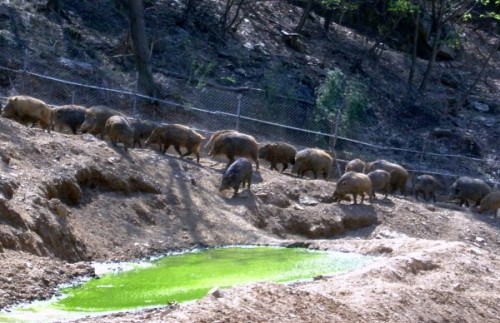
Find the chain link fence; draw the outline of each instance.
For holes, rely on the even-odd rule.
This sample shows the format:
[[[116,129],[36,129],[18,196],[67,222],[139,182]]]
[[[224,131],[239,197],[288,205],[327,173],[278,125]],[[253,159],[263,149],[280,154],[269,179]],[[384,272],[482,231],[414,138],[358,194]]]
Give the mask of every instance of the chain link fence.
[[[371,118],[362,125],[339,135],[335,136],[335,123],[325,126],[325,120],[315,120],[315,106],[314,98],[278,94],[267,89],[232,87],[210,83],[207,78],[196,78],[191,75],[182,75],[175,71],[166,71],[163,64],[153,65],[155,80],[159,86],[158,96],[153,98],[142,95],[133,66],[125,64],[116,65],[114,60],[125,59],[120,55],[112,55],[113,48],[105,49],[110,54],[101,59],[102,65],[96,65],[90,50],[75,54],[70,51],[83,51],[70,46],[77,33],[32,15],[27,17],[19,12],[14,15],[9,11],[9,17],[17,16],[21,19],[29,19],[29,29],[20,30],[18,34],[0,29],[0,44],[7,59],[0,61],[0,97],[5,102],[8,96],[22,94],[34,96],[52,105],[75,104],[87,106],[104,104],[124,112],[131,116],[169,123],[182,123],[209,134],[220,129],[235,129],[255,136],[258,142],[284,141],[296,146],[298,150],[307,147],[317,147],[327,150],[337,157],[338,163],[334,168],[334,177],[338,176],[338,169],[343,170],[346,161],[356,158],[365,160],[386,159],[402,164],[415,173],[428,173],[436,175],[448,184],[459,176],[470,176],[483,179],[498,187],[500,180],[500,159],[494,147],[484,147],[479,157],[470,154],[450,153],[446,150],[434,150],[435,146],[428,145],[429,137],[394,140],[394,146],[384,135],[386,126],[378,124],[377,118]],[[457,147],[470,144],[466,137],[455,139]],[[59,30],[61,34],[52,38],[43,29]],[[39,38],[27,37],[27,32],[40,33]],[[22,39],[40,39],[36,46]],[[0,28],[2,23],[2,11],[6,8],[0,6]],[[70,45],[60,46],[61,39],[67,41]],[[60,58],[55,60],[47,55]],[[442,147],[449,141],[443,141]]]

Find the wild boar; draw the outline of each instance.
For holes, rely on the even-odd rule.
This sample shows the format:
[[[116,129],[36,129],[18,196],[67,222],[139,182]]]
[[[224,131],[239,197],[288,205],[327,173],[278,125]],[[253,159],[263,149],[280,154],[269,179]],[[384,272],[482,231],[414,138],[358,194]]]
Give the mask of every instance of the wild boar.
[[[133,135],[131,126],[126,117],[122,116],[112,116],[108,118],[105,124],[105,133],[110,139],[112,143],[116,148],[118,142],[123,142],[125,151],[132,145],[133,141]]]
[[[403,167],[395,163],[390,162],[385,160],[378,160],[373,162],[366,164],[364,171],[365,174],[377,169],[381,169],[386,171],[390,173],[391,177],[391,190],[394,191],[399,189],[404,196],[406,196],[406,185],[409,175],[408,171]]]
[[[500,209],[500,191],[492,191],[481,199],[481,200],[479,208],[479,213],[492,210],[493,211]]]
[[[13,96],[9,97],[6,106],[3,108],[1,116],[7,118],[14,120],[23,124],[33,123],[39,123],[42,129],[46,130],[50,133],[52,114],[52,108],[42,101],[38,99],[28,96],[21,95],[19,96]]]
[[[209,154],[212,158],[220,154],[224,154],[229,160],[226,166],[226,169],[232,164],[236,156],[246,157],[252,159],[256,165],[256,170],[260,169],[259,168],[258,153],[259,147],[254,137],[252,136],[234,131],[227,131],[227,130],[219,133],[211,138],[212,142]]]
[[[250,191],[250,187],[252,178],[252,165],[250,161],[246,158],[238,158],[229,166],[225,172],[222,177],[221,183],[219,187],[219,192],[229,188],[233,188],[234,192],[233,197],[237,195],[240,186],[244,187],[246,183],[248,188]]]
[[[144,144],[147,146],[154,144],[159,144],[161,152],[165,153],[172,144],[179,155],[180,155],[181,159],[193,153],[195,154],[197,163],[199,163],[200,156],[199,149],[201,141],[206,138],[194,130],[184,125],[176,124],[168,124],[164,125],[161,125],[154,129]],[[187,152],[183,154],[180,149],[182,147],[186,148]]]
[[[386,199],[389,193],[391,188],[390,181],[390,175],[387,171],[383,170],[375,170],[371,172],[366,175],[370,178],[372,185],[372,194],[371,192],[372,200],[376,198],[375,192],[378,190],[383,191],[381,192],[385,194],[384,199]]]
[[[340,177],[337,183],[335,191],[333,195],[334,201],[340,202],[348,194],[352,194],[353,198],[353,204],[357,204],[357,196],[361,194],[361,203],[365,202],[364,201],[364,194],[366,193],[369,197],[370,203],[372,203],[372,184],[370,178],[365,174],[351,171],[346,173]]]
[[[297,173],[299,177],[303,177],[307,171],[312,171],[315,179],[316,178],[320,172],[325,180],[328,178],[332,161],[331,156],[323,150],[315,148],[308,148],[297,152],[295,160],[295,164],[292,171]]]
[[[129,119],[130,124],[132,128],[133,134],[133,142],[132,147],[135,147],[136,143],[140,148],[142,147],[141,142],[141,140],[145,140],[149,137],[153,130],[159,126],[160,124],[159,123],[147,120],[133,119]]]
[[[212,134],[207,142],[204,147],[209,151],[212,149],[214,141],[217,140],[218,137],[224,134],[232,132],[237,133],[239,132],[237,130],[229,129],[223,129],[225,130],[220,130],[215,132]]]
[[[421,175],[416,177],[414,183],[414,187],[415,197],[417,201],[420,193],[426,201],[432,197],[434,202],[436,202],[435,192],[440,189],[443,189],[444,187],[434,176],[430,175]]]
[[[271,143],[265,144],[259,148],[259,158],[263,159],[271,163],[270,168],[272,170],[274,169],[278,171],[277,164],[280,163],[283,165],[281,172],[284,172],[287,168],[289,163],[294,166],[295,162],[296,150],[292,145],[282,142],[277,142],[275,143]]]
[[[94,106],[87,109],[85,116],[85,120],[80,128],[83,133],[89,133],[95,135],[100,134],[103,140],[105,132],[105,127],[107,119],[114,115],[125,116],[120,112],[105,106]]]
[[[85,120],[85,117],[87,109],[86,107],[75,105],[65,105],[61,106],[57,106],[52,109],[51,129],[60,131],[65,126],[70,128],[73,134],[76,134],[78,129],[79,129]]]
[[[346,173],[350,171],[358,172],[359,173],[363,173],[365,166],[365,162],[360,159],[356,159],[352,160],[346,165],[345,170]]]
[[[459,199],[460,200],[459,204],[461,207],[464,203],[469,208],[469,200],[476,202],[475,206],[479,206],[481,201],[483,197],[490,193],[491,189],[483,180],[473,178],[469,177],[461,177],[454,182],[450,187],[449,200]]]

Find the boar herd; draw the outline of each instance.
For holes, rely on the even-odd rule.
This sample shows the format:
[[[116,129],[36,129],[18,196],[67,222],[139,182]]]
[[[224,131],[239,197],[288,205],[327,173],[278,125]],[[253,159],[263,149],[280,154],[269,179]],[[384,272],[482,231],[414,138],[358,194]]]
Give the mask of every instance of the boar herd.
[[[115,147],[120,142],[126,151],[144,141],[146,146],[157,145],[163,154],[172,145],[181,158],[193,154],[199,164],[200,157],[200,146],[205,137],[189,127],[178,124],[162,124],[150,121],[130,118],[121,112],[105,106],[95,106],[88,108],[76,105],[51,106],[36,98],[21,95],[9,97],[7,102],[1,113],[2,117],[12,119],[23,124],[37,124],[49,133],[53,130],[62,131],[65,127],[70,129],[73,134],[77,134],[78,130],[95,136],[100,135],[101,139],[108,138]],[[316,178],[320,175],[325,180],[329,177],[333,159],[326,151],[315,148],[308,148],[298,151],[291,144],[280,142],[259,145],[253,136],[233,130],[220,130],[212,134],[205,146],[209,151],[209,156],[225,155],[228,160],[219,188],[220,192],[231,187],[234,191],[233,197],[237,195],[239,188],[246,185],[249,190],[252,179],[252,160],[255,164],[255,169],[259,170],[259,159],[269,161],[271,170],[279,171],[278,164],[282,164],[281,173],[288,169],[289,164],[293,166],[291,172],[302,178],[308,171]],[[357,197],[360,196],[363,204],[366,195],[371,203],[376,198],[375,191],[384,194],[384,199],[391,193],[398,191],[405,196],[410,173],[403,166],[384,160],[378,160],[366,163],[360,159],[355,159],[347,163],[344,174],[339,178],[333,195],[334,201],[349,200],[348,195],[352,195],[353,204],[357,204]],[[462,176],[449,187],[449,200],[459,200],[459,205],[469,206],[469,201],[474,202],[480,212],[500,209],[500,191],[493,191],[483,180]],[[436,191],[447,189],[433,175],[420,175],[412,180],[416,200],[420,195],[426,200],[432,199],[436,201]],[[183,154],[181,148],[187,150]]]

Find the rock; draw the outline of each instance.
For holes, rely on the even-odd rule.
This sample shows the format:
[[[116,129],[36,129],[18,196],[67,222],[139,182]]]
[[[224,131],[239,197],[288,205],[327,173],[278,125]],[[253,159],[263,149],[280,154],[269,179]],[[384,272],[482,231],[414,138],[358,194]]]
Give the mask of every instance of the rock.
[[[457,55],[455,50],[454,49],[450,47],[445,45],[441,45],[438,51],[437,55],[440,59],[447,60],[453,60],[455,59]]]
[[[281,31],[281,32],[284,42],[290,47],[296,50],[297,52],[302,53],[306,53],[307,49],[307,46],[302,42],[300,38],[300,34],[288,32],[284,30]]]
[[[93,142],[97,140],[97,138],[90,134],[89,134],[85,133],[87,134],[82,134],[81,136],[84,140],[89,142]]]
[[[407,235],[399,233],[394,231],[387,230],[383,230],[379,232],[378,232],[374,239],[392,239],[403,238],[407,238]]]
[[[67,68],[75,71],[81,75],[88,75],[92,73],[93,73],[93,67],[91,64],[77,61],[66,58],[61,58],[59,59],[59,63],[63,66]]]
[[[291,204],[287,197],[283,194],[275,194],[277,195],[272,195],[267,199],[266,203],[269,204],[276,206],[280,208],[286,208],[290,206]]]
[[[457,283],[453,285],[453,289],[456,291],[461,292],[465,290],[464,286],[462,285],[464,284],[458,283]]]
[[[318,204],[319,202],[315,199],[311,197],[307,196],[300,196],[299,199],[299,203],[302,205],[313,206]]]
[[[210,295],[215,298],[220,298],[224,297],[224,293],[223,292],[220,288],[220,287],[217,286],[209,290],[207,294]]]
[[[474,119],[476,120],[474,121],[478,121],[476,122],[481,123],[488,127],[493,127],[495,126],[497,122],[497,118],[491,117],[493,118],[489,118],[481,116]]]
[[[482,112],[488,112],[490,109],[490,107],[486,104],[478,102],[471,102],[471,104],[473,107],[475,109]]]
[[[262,200],[262,201],[266,203],[269,197],[269,194],[266,192],[257,192],[253,194]]]
[[[294,204],[294,206],[293,206],[295,210],[303,210],[306,209],[298,204]]]
[[[248,76],[246,71],[245,70],[241,68],[238,68],[234,71],[237,73],[245,77],[247,77]]]

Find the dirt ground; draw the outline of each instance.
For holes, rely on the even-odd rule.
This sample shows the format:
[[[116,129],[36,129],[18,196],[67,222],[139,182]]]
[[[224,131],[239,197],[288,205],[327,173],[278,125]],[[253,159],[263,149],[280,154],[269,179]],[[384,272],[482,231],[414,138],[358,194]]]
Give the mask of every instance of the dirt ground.
[[[412,196],[390,196],[385,201],[381,196],[372,204],[352,205],[348,202],[333,203],[334,180],[300,179],[287,172],[282,174],[268,169],[269,165],[263,162],[259,171],[254,172],[251,191],[244,190],[233,199],[230,191],[219,193],[218,187],[225,162],[224,157],[214,160],[203,155],[199,165],[191,158],[180,159],[173,150],[164,155],[152,149],[133,149],[129,152],[89,135],[71,135],[26,127],[0,117],[0,151],[2,159],[0,185],[0,286],[0,308],[31,300],[47,298],[54,294],[58,285],[92,273],[91,261],[129,260],[193,247],[241,244],[294,245],[318,249],[354,252],[379,257],[373,264],[350,273],[288,285],[263,282],[223,290],[220,298],[210,295],[196,302],[170,305],[160,308],[101,317],[98,321],[125,322],[160,321],[179,322],[379,322],[496,322],[500,316],[500,294],[499,219],[492,213],[478,214],[476,207],[466,208],[447,202],[442,195],[437,203],[418,201]],[[96,321],[95,317],[80,321]]]

